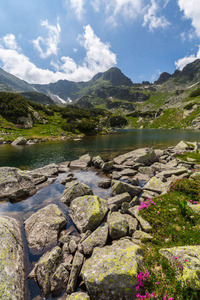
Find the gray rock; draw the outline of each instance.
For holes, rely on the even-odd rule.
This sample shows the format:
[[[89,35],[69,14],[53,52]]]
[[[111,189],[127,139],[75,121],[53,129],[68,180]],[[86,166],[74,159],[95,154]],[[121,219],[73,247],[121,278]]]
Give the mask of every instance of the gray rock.
[[[99,187],[106,189],[110,188],[111,184],[111,180],[109,179],[105,179],[98,182],[98,184]]]
[[[96,156],[92,158],[92,163],[96,168],[101,169],[104,163],[104,162],[100,156]]]
[[[24,258],[24,251],[21,233],[20,226],[15,219],[13,219],[6,217],[0,217],[0,246],[1,244],[0,251],[0,291],[1,299],[10,300],[10,299],[21,300],[25,300],[25,294],[24,296],[25,288],[25,281]]]
[[[163,183],[160,179],[156,177],[152,177],[148,182],[148,183],[144,185],[143,189],[145,190],[149,190],[157,193],[160,194],[166,189],[166,184]]]
[[[102,199],[96,196],[85,196],[74,199],[72,202],[69,209],[69,215],[72,220],[80,232],[85,232],[88,230],[94,231],[100,224],[104,218],[108,210],[108,204],[107,200]]]
[[[129,226],[129,228],[128,232],[129,236],[133,236],[131,235],[137,230],[139,226],[138,221],[137,219],[128,214],[123,214],[123,215]]]
[[[46,298],[48,298],[51,292],[51,280],[54,273],[62,261],[62,250],[57,246],[51,250],[51,251],[44,254],[39,260],[34,267],[33,271],[29,274],[29,278],[34,276],[35,280],[37,281],[40,288],[43,296]]]
[[[52,294],[54,296],[52,297],[59,296],[62,291],[66,286],[67,283],[69,279],[69,273],[66,269],[64,263],[60,264],[54,273],[51,277],[50,281],[51,291]]]
[[[128,168],[124,169],[124,170],[119,172],[121,178],[122,175],[123,176],[133,176],[137,174],[137,171],[129,168]]]
[[[19,137],[10,144],[14,146],[17,145],[26,145],[27,139],[22,137]]]
[[[71,254],[75,253],[75,252],[77,248],[77,242],[76,244],[75,240],[72,239],[69,243],[68,247],[69,249],[69,253],[73,253]]]
[[[154,237],[149,234],[145,232],[138,230],[134,232],[132,237],[134,238],[132,239],[138,239],[142,241],[140,242],[148,241],[154,239],[152,238]]]
[[[119,181],[115,180],[117,181],[113,181],[114,184],[112,186],[112,195],[115,196],[119,194],[125,193],[125,192],[129,193],[131,197],[137,196],[142,192],[142,188],[138,186],[134,186],[130,184]]]
[[[175,168],[177,169],[170,169],[166,171],[161,172],[156,175],[156,177],[161,177],[163,176],[167,178],[173,176],[171,175],[176,175],[176,176],[180,175],[184,173],[186,173],[189,171],[185,168],[179,168],[181,169]]]
[[[50,245],[56,245],[59,232],[65,227],[67,223],[67,219],[63,213],[56,204],[51,204],[39,210],[28,218],[24,223],[25,226],[25,230],[29,247],[33,252],[37,250],[40,251],[43,247],[47,247]]]
[[[139,212],[138,207],[140,206],[137,206],[130,208],[128,211],[129,214],[137,219],[142,228],[145,232],[149,232],[152,228],[150,224],[139,215]]]
[[[35,175],[43,175],[49,177],[55,175],[59,174],[58,173],[58,165],[54,163],[50,163],[52,164],[49,164],[41,168],[40,168],[30,171],[30,174],[34,176]]]
[[[108,225],[106,224],[103,226],[101,226],[96,229],[91,235],[82,242],[83,252],[84,254],[89,255],[92,253],[94,248],[97,247],[103,247],[106,243],[108,235]]]
[[[67,183],[75,180],[77,179],[71,176],[67,176],[69,177],[62,178],[59,182],[61,182],[59,183],[65,185]]]
[[[158,158],[153,150],[149,148],[141,148],[143,149],[138,149],[130,152],[123,155],[121,155],[114,159],[114,163],[120,164],[124,164],[133,165],[137,163],[142,163],[145,165],[150,165],[159,160],[158,159]]]
[[[11,167],[1,167],[0,170],[0,199],[5,200],[9,199],[12,202],[17,200],[18,199],[26,197],[33,194],[37,191],[35,186],[47,180],[47,177],[39,174],[34,174],[29,171],[23,171],[17,168]]]
[[[62,196],[61,201],[62,202],[69,206],[73,199],[86,195],[93,195],[93,192],[90,187],[85,184],[80,182],[76,180],[74,180],[70,182],[66,182],[65,189]]]
[[[142,256],[142,252],[141,248],[132,242],[126,239],[117,241],[110,246],[106,246],[102,248],[95,248],[91,257],[84,264],[81,273],[81,275],[86,285],[90,297],[91,294],[92,299],[105,300],[117,300],[121,299],[128,300],[136,298],[136,291],[135,287],[137,284],[137,275],[141,264]]]
[[[128,210],[130,207],[128,202],[124,202],[121,207],[121,212],[124,214],[126,214]]]
[[[84,258],[83,254],[82,254],[78,251],[76,251],[74,258],[70,275],[67,287],[67,293],[71,294],[71,293],[75,291],[76,286],[78,277],[80,273],[81,268],[83,263]]]
[[[108,198],[108,204],[109,206],[113,205],[117,205],[118,208],[120,208],[123,203],[126,202],[130,202],[131,200],[131,195],[130,197],[129,193],[125,192],[125,193],[120,194],[113,197]]]
[[[143,174],[145,174],[150,177],[153,177],[155,172],[153,168],[151,166],[149,167],[143,166],[145,167],[139,167],[138,171]]]
[[[146,190],[144,189],[142,194],[142,198],[145,200],[149,198],[152,198],[157,196],[161,193],[159,193],[152,191]],[[141,198],[140,199],[141,201]]]
[[[119,212],[113,212],[108,218],[107,222],[108,224],[109,235],[113,240],[115,239],[119,239],[122,237],[126,236],[128,232],[128,223],[125,218],[124,215]]]
[[[102,168],[101,168],[103,172],[107,173],[111,171],[113,168],[113,167],[114,162],[113,161],[109,161],[104,163],[103,162]]]

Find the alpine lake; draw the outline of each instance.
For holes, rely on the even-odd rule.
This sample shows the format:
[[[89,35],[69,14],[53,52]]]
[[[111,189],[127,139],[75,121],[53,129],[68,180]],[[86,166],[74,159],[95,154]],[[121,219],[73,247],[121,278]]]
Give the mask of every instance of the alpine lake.
[[[21,146],[12,146],[9,144],[0,145],[0,167],[5,166],[22,168],[23,169],[30,169],[39,168],[51,163],[59,163],[74,160],[87,153],[93,156],[99,155],[105,160],[110,160],[119,155],[140,148],[152,147],[156,149],[164,149],[177,144],[182,140],[193,142],[200,140],[200,132],[192,130],[146,130],[119,130],[108,135],[89,137],[85,137],[80,140],[68,140],[60,142],[48,142],[31,145]],[[31,197],[25,200],[13,203],[7,202],[0,202],[0,215],[7,215],[15,218],[20,222],[24,242],[26,275],[26,300],[43,299],[39,288],[37,284],[33,279],[27,280],[28,275],[32,269],[35,262],[39,261],[39,256],[35,256],[30,253],[28,247],[24,230],[23,222],[33,213],[49,204],[53,203],[59,206],[66,215],[68,216],[68,207],[60,201],[65,186],[59,183],[60,179],[66,176],[67,173],[60,173],[55,182],[39,191]],[[103,176],[99,172],[92,170],[82,171],[78,170],[73,172],[78,180],[85,183],[92,188],[94,194],[102,198],[107,199],[111,194],[111,189],[105,189],[99,188],[97,184]],[[75,233],[76,229],[69,218],[68,218],[67,229],[71,230]],[[62,294],[57,298],[48,297],[48,299],[58,299]]]

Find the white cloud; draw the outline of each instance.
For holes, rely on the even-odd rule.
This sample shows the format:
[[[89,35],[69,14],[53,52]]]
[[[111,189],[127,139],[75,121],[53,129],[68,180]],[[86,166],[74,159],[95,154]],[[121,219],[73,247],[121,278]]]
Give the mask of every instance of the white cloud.
[[[12,34],[8,34],[4,36],[2,40],[6,48],[7,47],[9,49],[16,50],[20,51],[21,50],[19,46],[18,46],[14,35]]]
[[[147,12],[144,16],[144,19],[143,26],[149,25],[149,30],[152,31],[160,27],[164,29],[165,28],[170,25],[170,24],[164,16],[162,16],[158,17],[157,14],[159,10],[159,7],[155,0],[151,0],[151,7],[150,5]]]
[[[3,69],[8,72],[30,83],[39,83],[43,84],[57,81],[60,79],[64,79],[76,81],[86,81],[91,79],[96,73],[105,71],[117,63],[116,55],[110,50],[110,45],[101,41],[94,33],[90,25],[87,25],[84,29],[84,33],[79,36],[79,41],[86,51],[86,55],[82,63],[83,64],[78,64],[71,58],[67,56],[63,56],[60,61],[51,63],[53,67],[57,70],[54,72],[48,69],[46,70],[39,68],[29,60],[29,58],[22,53],[20,53],[18,46],[16,42],[16,49],[9,49],[9,43],[0,43],[0,60],[3,64]],[[3,41],[5,37],[1,40]]]
[[[47,38],[39,37],[35,40],[33,40],[33,44],[34,46],[38,51],[41,58],[47,58],[52,55],[57,55],[58,49],[58,45],[60,41],[60,35],[61,29],[59,24],[58,22],[56,26],[50,25],[49,26],[48,20],[46,20],[41,22],[41,26],[43,26],[48,32],[48,36]]]
[[[82,17],[85,12],[84,6],[85,2],[85,0],[70,0],[70,4],[72,9],[74,10],[76,15],[79,20],[83,18]],[[66,4],[67,5],[69,1],[67,0],[65,0]]]
[[[191,1],[185,0],[178,0],[178,4],[180,8],[180,10],[184,12],[184,14],[185,18],[190,19],[191,19],[192,25],[195,29],[196,30],[196,34],[200,37],[200,1],[198,0],[189,0]]]
[[[196,55],[195,54],[189,55],[191,56],[186,56],[183,58],[182,58],[175,62],[176,68],[180,70],[181,70],[188,64],[200,58],[200,47],[199,45],[199,49]]]

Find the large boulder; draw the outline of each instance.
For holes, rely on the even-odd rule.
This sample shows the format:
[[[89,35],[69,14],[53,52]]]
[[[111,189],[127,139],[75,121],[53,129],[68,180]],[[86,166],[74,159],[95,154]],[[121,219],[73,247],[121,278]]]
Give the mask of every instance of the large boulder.
[[[0,170],[0,199],[5,200],[15,201],[18,199],[30,196],[31,195],[37,191],[36,186],[41,183],[47,180],[47,177],[42,174],[34,174],[29,171],[23,171],[17,168],[11,167],[1,167]]]
[[[200,246],[198,245],[196,246],[185,246],[161,249],[159,250],[160,254],[167,258],[172,266],[176,269],[178,277],[179,280],[194,290],[200,290]]]
[[[41,250],[45,247],[47,247],[51,245],[55,246],[56,245],[59,232],[66,226],[67,220],[63,212],[59,208],[56,204],[51,204],[39,210],[28,218],[24,223],[25,227],[25,230],[29,247],[33,251],[31,252],[36,252]]]
[[[70,182],[66,182],[65,189],[62,196],[61,201],[62,202],[69,206],[71,204],[72,200],[78,197],[80,197],[86,195],[93,195],[93,192],[90,187],[85,184],[80,182],[76,180],[74,180]]]
[[[135,299],[137,291],[136,291],[135,287],[137,284],[137,276],[140,266],[142,258],[142,252],[141,248],[129,240],[126,239],[117,241],[110,246],[106,246],[102,248],[95,248],[91,257],[87,260],[83,266],[81,273],[83,279],[86,285],[89,295],[91,299],[98,300],[112,300],[125,299],[123,300]]]
[[[101,223],[105,216],[108,210],[108,204],[107,200],[102,199],[96,196],[93,196],[87,195],[85,196],[76,198],[72,202],[69,209],[69,215],[72,220],[80,232],[85,232],[88,230],[94,231]]]
[[[39,260],[34,267],[34,268],[30,274],[29,273],[29,278],[33,278],[37,281],[42,293],[43,297],[48,298],[51,292],[52,287],[51,285],[53,282],[53,288],[55,288],[54,281],[54,273],[61,263],[62,261],[62,251],[60,247],[56,246],[56,247],[51,250],[51,251],[44,254]]]
[[[150,165],[159,160],[156,154],[153,149],[149,148],[143,148],[141,149],[134,150],[123,155],[121,155],[117,157],[114,159],[114,163],[119,164],[123,164],[127,165],[132,166],[137,163],[141,163],[145,165]]]
[[[22,238],[20,229],[19,225],[16,220],[6,217],[0,217],[0,278],[0,291],[1,299],[8,300],[12,299],[19,300],[25,300],[25,281],[24,258],[24,252]]]
[[[58,168],[59,168],[57,164],[53,163],[49,164],[41,168],[36,169],[29,172],[30,174],[35,175],[33,174],[39,175],[43,175],[49,177],[53,175],[59,174],[58,173]]]
[[[138,186],[134,186],[130,184],[116,180],[112,180],[113,185],[112,186],[112,195],[115,196],[119,194],[125,193],[126,192],[132,197],[137,196],[142,192],[142,188]]]

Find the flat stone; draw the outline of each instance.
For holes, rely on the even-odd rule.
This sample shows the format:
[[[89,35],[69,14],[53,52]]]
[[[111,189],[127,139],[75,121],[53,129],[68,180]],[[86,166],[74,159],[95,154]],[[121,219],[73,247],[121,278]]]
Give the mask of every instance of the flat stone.
[[[129,165],[138,163],[142,163],[145,165],[150,165],[159,160],[155,153],[153,149],[147,148],[143,148],[141,149],[134,150],[123,155],[117,156],[119,157],[114,158],[114,163],[121,164],[125,164],[128,160],[129,164]]]
[[[152,239],[154,239],[152,238],[154,237],[149,234],[143,231],[138,230],[134,232],[132,236],[133,239],[138,239],[142,241],[140,242],[148,241]]]
[[[144,185],[143,189],[145,190],[149,190],[160,194],[166,189],[166,185],[158,178],[154,176],[155,177],[153,177],[149,180],[147,184]]]
[[[77,293],[72,293],[72,294],[67,296],[66,300],[90,300],[90,298],[88,294],[81,292],[75,292]]]

